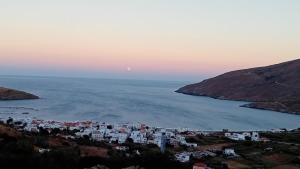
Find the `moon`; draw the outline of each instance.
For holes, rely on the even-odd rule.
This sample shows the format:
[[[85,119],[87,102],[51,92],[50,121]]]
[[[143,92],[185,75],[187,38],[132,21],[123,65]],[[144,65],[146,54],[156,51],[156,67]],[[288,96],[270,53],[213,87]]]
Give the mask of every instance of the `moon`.
[[[127,71],[130,72],[132,70],[131,67],[127,67]]]

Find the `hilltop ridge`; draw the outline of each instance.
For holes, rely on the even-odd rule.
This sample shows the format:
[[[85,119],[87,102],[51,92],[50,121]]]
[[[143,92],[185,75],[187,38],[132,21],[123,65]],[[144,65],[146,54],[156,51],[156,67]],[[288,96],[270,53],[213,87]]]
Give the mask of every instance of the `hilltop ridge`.
[[[199,83],[191,84],[178,89],[176,92],[185,94],[201,96],[206,96],[218,99],[245,101],[252,102],[252,103],[243,106],[245,107],[263,109],[296,114],[300,114],[300,59],[290,61],[268,66],[232,71],[203,81]]]

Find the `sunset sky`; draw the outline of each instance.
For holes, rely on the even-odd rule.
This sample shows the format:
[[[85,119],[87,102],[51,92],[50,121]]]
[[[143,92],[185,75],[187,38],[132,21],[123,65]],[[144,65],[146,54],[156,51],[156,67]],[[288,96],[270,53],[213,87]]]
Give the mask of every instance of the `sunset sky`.
[[[75,76],[113,78],[188,80],[196,81],[201,78],[216,75],[230,70],[267,65],[300,58],[300,0],[294,0],[104,0],[0,0],[0,75],[7,75]]]

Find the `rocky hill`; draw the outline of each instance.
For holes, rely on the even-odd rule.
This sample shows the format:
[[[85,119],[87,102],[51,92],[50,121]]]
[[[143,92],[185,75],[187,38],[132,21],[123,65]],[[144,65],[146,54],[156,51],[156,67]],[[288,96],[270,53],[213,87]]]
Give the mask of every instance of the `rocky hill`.
[[[12,89],[4,88],[5,87],[0,87],[0,100],[17,100],[34,99],[39,99],[39,97],[32,94],[21,91],[16,90]]]
[[[300,114],[300,59],[269,66],[234,71],[223,74],[213,78],[202,81],[202,82],[185,86],[177,90],[176,92],[185,94],[203,96],[208,96],[213,98],[231,100],[236,100],[254,102],[243,106],[247,107],[271,110],[289,113]]]

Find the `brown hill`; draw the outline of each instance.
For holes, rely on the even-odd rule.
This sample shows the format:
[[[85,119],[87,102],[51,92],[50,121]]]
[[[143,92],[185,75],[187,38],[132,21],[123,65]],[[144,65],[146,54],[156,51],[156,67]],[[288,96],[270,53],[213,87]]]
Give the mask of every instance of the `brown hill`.
[[[269,66],[234,71],[226,73],[210,79],[205,80],[199,83],[188,85],[177,90],[176,92],[185,94],[203,96],[207,96],[220,99],[237,100],[255,102],[243,106],[247,107],[271,110],[290,113],[300,114],[300,59],[292,61],[286,62]]]
[[[32,94],[21,91],[10,89],[2,87],[0,87],[0,100],[17,100],[34,99],[39,99],[39,97]]]

